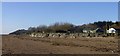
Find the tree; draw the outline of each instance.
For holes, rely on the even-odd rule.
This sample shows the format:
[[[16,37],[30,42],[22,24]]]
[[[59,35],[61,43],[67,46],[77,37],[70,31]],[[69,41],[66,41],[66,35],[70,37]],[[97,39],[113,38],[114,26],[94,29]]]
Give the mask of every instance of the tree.
[[[17,30],[9,34],[12,35],[10,34],[21,35],[29,33],[26,31],[28,30],[23,29],[19,29],[21,30]]]

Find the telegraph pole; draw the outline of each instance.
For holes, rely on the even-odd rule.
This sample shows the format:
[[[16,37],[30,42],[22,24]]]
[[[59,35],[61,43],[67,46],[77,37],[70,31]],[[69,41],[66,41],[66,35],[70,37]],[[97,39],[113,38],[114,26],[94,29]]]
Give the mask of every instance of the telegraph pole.
[[[105,33],[108,37],[108,31],[107,33],[108,27],[107,20],[106,22],[106,29]]]

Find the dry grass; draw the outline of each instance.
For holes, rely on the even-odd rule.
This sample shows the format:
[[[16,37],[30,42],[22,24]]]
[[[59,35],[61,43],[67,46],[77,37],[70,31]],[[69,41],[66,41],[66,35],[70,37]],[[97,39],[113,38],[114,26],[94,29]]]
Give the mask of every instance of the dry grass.
[[[27,53],[27,54],[31,53],[36,54],[34,53],[45,54],[49,53],[60,54],[89,54],[87,53],[91,54],[95,54],[97,53],[104,54],[109,53],[109,54],[113,53],[117,53],[118,52],[117,48],[118,50],[118,39],[112,38],[74,38],[76,39],[72,38],[74,39],[70,38],[34,38],[26,36],[3,36],[3,53]]]

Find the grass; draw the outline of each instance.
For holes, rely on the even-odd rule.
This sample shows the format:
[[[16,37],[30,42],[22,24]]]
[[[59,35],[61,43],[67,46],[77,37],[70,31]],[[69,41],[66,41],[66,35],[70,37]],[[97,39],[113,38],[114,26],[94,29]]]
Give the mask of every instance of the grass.
[[[83,38],[77,39],[79,38],[73,39],[75,38],[71,39],[73,38],[37,38],[27,37],[23,36],[25,37],[21,36],[23,37],[18,37],[17,39],[25,40],[25,41],[29,40],[35,42],[40,42],[50,44],[52,46],[61,46],[59,47],[63,46],[67,46],[77,48],[75,47],[79,48],[78,47],[90,48],[92,52],[93,51],[106,52],[112,52],[110,51],[118,52],[116,50],[117,46],[116,48],[117,44],[117,43],[116,39],[110,39],[104,38],[106,39],[98,38]],[[10,40],[8,39],[7,39],[5,40]],[[108,47],[109,46],[111,47]]]

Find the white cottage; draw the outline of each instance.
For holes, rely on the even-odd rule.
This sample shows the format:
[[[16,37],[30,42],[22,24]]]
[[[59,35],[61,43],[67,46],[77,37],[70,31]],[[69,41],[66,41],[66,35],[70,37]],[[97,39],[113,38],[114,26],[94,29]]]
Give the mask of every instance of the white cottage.
[[[111,29],[107,30],[107,33],[116,33],[116,30],[113,28],[109,28]]]

